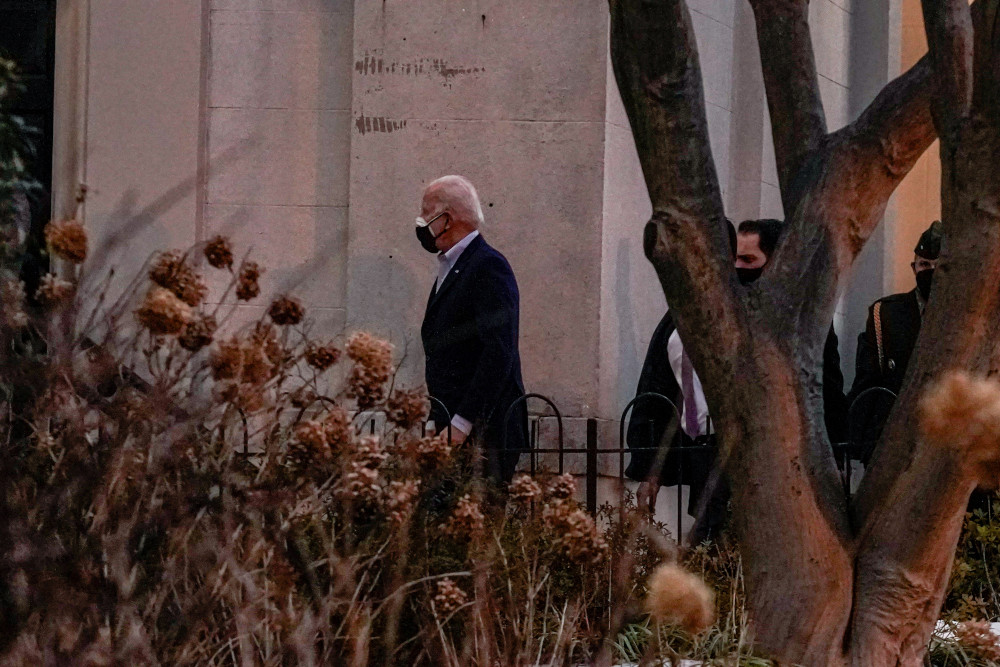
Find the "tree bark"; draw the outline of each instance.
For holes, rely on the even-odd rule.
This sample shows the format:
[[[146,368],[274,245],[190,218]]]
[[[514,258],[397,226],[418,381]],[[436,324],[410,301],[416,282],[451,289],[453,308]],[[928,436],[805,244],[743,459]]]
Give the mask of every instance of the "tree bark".
[[[788,231],[760,281],[743,289],[734,278],[725,241],[722,204],[708,140],[695,39],[684,0],[611,0],[613,67],[629,117],[654,210],[643,240],[704,388],[722,440],[733,493],[734,527],[744,560],[749,607],[758,649],[786,665],[920,665],[945,591],[965,504],[979,479],[959,449],[944,450],[922,444],[913,408],[927,385],[949,367],[998,371],[1000,328],[1000,180],[990,177],[1000,158],[1000,88],[995,48],[1000,0],[984,0],[975,6],[975,44],[966,0],[925,1],[932,53],[887,87],[855,122],[832,135],[826,132],[808,26],[806,0],[752,0]],[[853,508],[844,495],[824,428],[821,382],[822,350],[840,283],[878,223],[892,193],[939,131],[942,136],[946,245],[908,379],[894,416]]]

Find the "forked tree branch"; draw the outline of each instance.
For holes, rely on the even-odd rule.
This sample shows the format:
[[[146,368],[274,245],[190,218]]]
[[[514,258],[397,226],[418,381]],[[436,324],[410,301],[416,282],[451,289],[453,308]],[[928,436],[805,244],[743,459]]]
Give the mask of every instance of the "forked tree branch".
[[[629,117],[654,214],[644,233],[645,253],[654,264],[684,340],[736,339],[739,331],[735,293],[721,193],[709,141],[702,81],[694,31],[684,0],[611,0],[611,55],[618,86]],[[692,346],[691,358],[702,377],[721,376],[730,371],[723,355],[706,354]]]
[[[808,0],[750,0],[754,14],[778,171],[779,182],[785,215],[791,217],[802,193],[795,185],[797,172],[801,168],[804,156],[818,148],[827,131],[826,119],[820,95],[816,64],[808,22]]]

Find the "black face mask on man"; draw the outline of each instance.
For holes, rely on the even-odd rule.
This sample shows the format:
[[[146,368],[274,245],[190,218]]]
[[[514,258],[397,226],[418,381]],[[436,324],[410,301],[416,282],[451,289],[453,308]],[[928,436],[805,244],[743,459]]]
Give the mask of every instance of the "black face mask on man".
[[[934,269],[926,269],[916,273],[916,282],[918,291],[923,299],[928,301],[931,290],[934,273]]]
[[[439,251],[436,244],[436,240],[447,231],[450,224],[450,215],[448,221],[439,234],[435,235],[431,229],[431,224],[447,212],[442,212],[428,221],[419,216],[416,220],[416,237],[424,249],[428,252],[437,254]]]
[[[735,269],[739,281],[741,285],[746,286],[754,282],[761,277],[764,267],[751,268],[739,267]]]

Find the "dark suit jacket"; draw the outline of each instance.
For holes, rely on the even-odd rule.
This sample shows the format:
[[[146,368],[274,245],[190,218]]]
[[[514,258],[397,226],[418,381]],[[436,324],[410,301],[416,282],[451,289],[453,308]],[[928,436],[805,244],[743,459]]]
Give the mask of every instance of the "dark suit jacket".
[[[631,412],[626,439],[627,446],[633,450],[626,476],[639,482],[648,478],[656,461],[656,452],[648,451],[650,447],[683,445],[688,447],[695,444],[677,425],[676,415],[660,401],[649,399],[636,404]],[[647,392],[661,393],[672,401],[680,412],[683,396],[669,363],[667,343],[676,328],[669,310],[656,328],[650,342],[636,391],[637,395]],[[843,391],[843,377],[840,365],[837,337],[831,325],[824,349],[823,385],[825,420],[831,443],[846,441],[847,406]],[[695,487],[704,482],[715,457],[715,452],[703,453],[699,450],[684,450],[683,458],[677,451],[668,452],[660,474],[661,485],[692,484],[692,496],[696,495]]]
[[[511,404],[524,393],[518,347],[519,329],[519,293],[511,267],[505,258],[478,235],[462,253],[438,290],[432,288],[421,331],[425,356],[426,382],[430,395],[443,402],[451,416],[459,415],[471,422],[485,449],[487,474],[494,479],[509,481],[513,475],[520,453],[528,449],[527,410],[523,401],[514,411],[504,430],[504,419]],[[431,410],[436,423],[445,423],[449,420],[437,410]]]

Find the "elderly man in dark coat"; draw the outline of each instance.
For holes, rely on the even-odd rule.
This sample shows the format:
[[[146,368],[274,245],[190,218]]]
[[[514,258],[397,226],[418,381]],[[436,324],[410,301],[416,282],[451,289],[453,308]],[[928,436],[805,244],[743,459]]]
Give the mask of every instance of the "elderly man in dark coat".
[[[459,176],[445,176],[430,183],[424,191],[416,232],[424,249],[437,255],[437,275],[428,300],[421,332],[425,356],[426,381],[429,393],[447,408],[447,416],[435,402],[431,414],[436,424],[449,428],[454,442],[462,442],[473,435],[485,452],[485,475],[497,481],[510,482],[521,453],[528,449],[527,410],[523,401],[511,407],[524,393],[518,345],[519,331],[519,292],[513,272],[505,257],[488,244],[479,231],[484,219],[476,190],[468,180]]]

